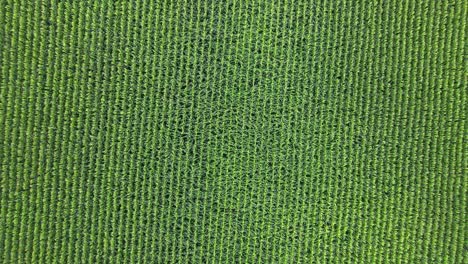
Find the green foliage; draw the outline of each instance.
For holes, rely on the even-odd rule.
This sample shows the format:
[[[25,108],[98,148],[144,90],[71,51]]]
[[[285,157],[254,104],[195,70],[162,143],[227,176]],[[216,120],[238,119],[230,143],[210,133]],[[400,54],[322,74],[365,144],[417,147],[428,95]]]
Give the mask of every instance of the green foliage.
[[[467,207],[468,202],[466,130],[467,110],[466,63],[467,1],[374,1],[329,0],[325,1],[103,1],[3,1],[0,13],[0,263],[429,263],[464,263],[467,259]]]

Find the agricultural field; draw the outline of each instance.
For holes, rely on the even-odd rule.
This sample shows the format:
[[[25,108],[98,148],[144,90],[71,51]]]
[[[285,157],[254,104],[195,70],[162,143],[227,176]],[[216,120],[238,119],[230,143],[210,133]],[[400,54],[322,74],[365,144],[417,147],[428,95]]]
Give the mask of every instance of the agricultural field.
[[[2,0],[0,10],[0,263],[417,263],[468,263],[468,166],[467,120],[468,108],[467,65],[468,0],[419,1],[373,0],[298,0],[98,1],[48,0],[36,1]]]

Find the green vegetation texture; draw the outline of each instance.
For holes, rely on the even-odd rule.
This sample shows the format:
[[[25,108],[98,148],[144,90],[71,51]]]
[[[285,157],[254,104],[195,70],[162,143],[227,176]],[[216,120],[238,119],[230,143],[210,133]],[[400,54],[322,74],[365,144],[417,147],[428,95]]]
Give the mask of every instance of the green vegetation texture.
[[[0,0],[0,263],[417,263],[468,263],[467,94],[467,0],[419,0],[415,1],[339,0],[259,0],[51,1]]]

